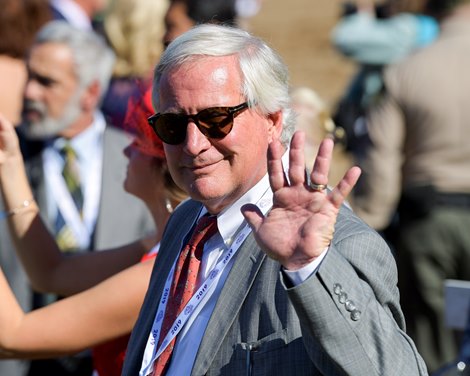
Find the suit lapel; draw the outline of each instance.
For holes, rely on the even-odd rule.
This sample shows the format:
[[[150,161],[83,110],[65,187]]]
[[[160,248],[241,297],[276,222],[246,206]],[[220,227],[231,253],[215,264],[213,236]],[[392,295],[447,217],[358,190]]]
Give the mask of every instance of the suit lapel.
[[[231,269],[217,302],[212,315],[209,321],[198,352],[192,372],[192,374],[197,375],[205,374],[209,368],[221,344],[237,315],[250,290],[253,283],[266,256],[260,249],[254,239],[251,233],[236,255],[236,261]],[[225,314],[230,311],[229,315]]]
[[[156,278],[157,283],[154,287],[160,297],[165,283],[170,270],[183,247],[185,239],[185,235],[189,232],[193,224],[195,223],[199,210],[193,208],[177,215],[176,221],[178,222],[178,227],[168,226],[166,231],[171,232],[171,235],[165,233],[163,237],[166,241],[162,242],[159,253],[157,257],[156,267],[154,269],[154,273],[166,278]]]
[[[153,273],[159,276],[165,276],[154,279],[156,283],[152,287],[152,292],[158,295],[152,298],[157,298],[158,302],[162,292],[168,275],[183,246],[185,240],[185,236],[190,230],[195,221],[199,211],[192,206],[190,209],[178,214],[176,220],[178,227],[169,225],[166,231],[170,231],[171,235],[165,233],[163,237],[166,242],[162,242]],[[156,304],[152,314],[155,315],[158,304]],[[172,218],[173,222],[176,218]]]

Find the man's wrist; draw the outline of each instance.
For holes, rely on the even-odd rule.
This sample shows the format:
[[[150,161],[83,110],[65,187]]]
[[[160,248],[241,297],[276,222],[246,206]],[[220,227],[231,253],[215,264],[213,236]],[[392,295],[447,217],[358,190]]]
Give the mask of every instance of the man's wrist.
[[[330,247],[326,247],[318,257],[308,264],[298,269],[294,270],[289,270],[282,266],[282,272],[287,276],[294,286],[296,286],[300,284],[310,277],[311,275],[316,273],[322,261],[326,255],[329,248]]]

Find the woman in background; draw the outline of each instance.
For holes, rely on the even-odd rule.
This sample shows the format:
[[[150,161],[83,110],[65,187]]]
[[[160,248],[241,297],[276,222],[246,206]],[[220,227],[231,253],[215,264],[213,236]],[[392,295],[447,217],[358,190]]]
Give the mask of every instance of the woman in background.
[[[141,85],[150,79],[155,65],[159,59],[163,48],[160,42],[165,32],[164,23],[164,17],[168,8],[169,0],[113,0],[104,15],[103,22],[103,31],[109,43],[116,55],[116,61],[113,74],[108,91],[102,103],[102,110],[111,125],[122,127],[129,98],[137,93]]]
[[[76,294],[45,307],[26,314],[22,311],[8,285],[2,271],[0,272],[0,358],[42,358],[73,353],[113,340],[95,348],[95,368],[100,376],[120,375],[128,336],[136,320],[143,301],[161,236],[171,211],[186,195],[174,183],[167,169],[162,144],[147,124],[147,117],[153,113],[150,96],[150,88],[146,88],[144,95],[130,103],[126,124],[136,139],[123,151],[130,160],[124,184],[126,190],[140,198],[145,202],[153,216],[157,229],[152,248],[148,239],[112,250],[65,256],[61,252],[40,218],[38,209],[33,200],[23,201],[25,197],[33,197],[25,173],[22,158],[14,128],[4,117],[0,117],[0,185],[7,210],[6,214],[17,250],[35,288],[63,295]],[[109,276],[133,264],[135,265],[105,280]],[[149,252],[143,253],[144,248],[151,248]]]

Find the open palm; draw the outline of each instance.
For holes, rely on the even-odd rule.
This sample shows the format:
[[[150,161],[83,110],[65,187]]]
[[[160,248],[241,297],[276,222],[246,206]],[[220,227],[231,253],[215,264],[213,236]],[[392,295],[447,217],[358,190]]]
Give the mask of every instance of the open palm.
[[[330,138],[322,141],[309,179],[306,173],[303,148],[305,140],[304,132],[296,132],[292,139],[290,147],[288,176],[285,175],[281,160],[283,149],[279,141],[273,141],[270,145],[268,155],[268,171],[271,187],[274,194],[272,210],[264,217],[255,205],[245,205],[242,209],[245,217],[253,230],[255,238],[262,249],[266,252],[268,256],[278,261],[288,270],[296,270],[314,261],[329,245],[333,237],[335,223],[340,207],[356,183],[360,175],[359,167],[353,167],[347,171],[342,180],[331,190],[316,190],[311,188],[310,181],[316,184],[327,185],[334,143]]]

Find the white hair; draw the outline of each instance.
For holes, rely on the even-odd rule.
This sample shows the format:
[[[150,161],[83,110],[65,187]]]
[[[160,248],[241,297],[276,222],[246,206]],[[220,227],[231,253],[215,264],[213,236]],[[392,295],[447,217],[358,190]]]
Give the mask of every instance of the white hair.
[[[263,114],[271,114],[281,110],[283,114],[283,129],[281,137],[281,142],[286,145],[289,141],[294,131],[294,117],[290,109],[289,83],[288,70],[279,55],[262,40],[243,30],[227,26],[208,24],[204,24],[195,27],[178,37],[171,43],[163,54],[155,69],[153,98],[155,108],[159,108],[159,99],[158,90],[161,78],[163,74],[189,61],[198,56],[220,57],[233,55],[237,57],[242,77],[242,85],[241,92],[251,107],[255,106]]]
[[[100,85],[102,98],[106,92],[112,73],[115,61],[115,57],[114,53],[102,37],[92,31],[86,31],[78,29],[63,21],[52,21],[43,26],[38,33],[33,44],[54,43],[58,43],[63,44],[69,47],[72,53],[75,70],[81,88],[85,88],[93,82],[98,81]]]

